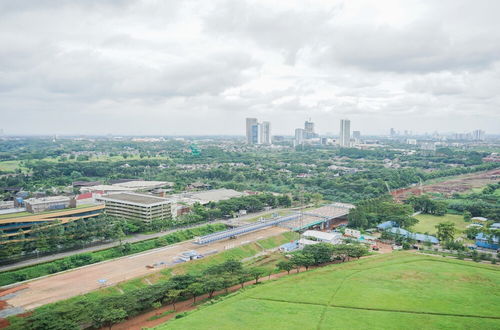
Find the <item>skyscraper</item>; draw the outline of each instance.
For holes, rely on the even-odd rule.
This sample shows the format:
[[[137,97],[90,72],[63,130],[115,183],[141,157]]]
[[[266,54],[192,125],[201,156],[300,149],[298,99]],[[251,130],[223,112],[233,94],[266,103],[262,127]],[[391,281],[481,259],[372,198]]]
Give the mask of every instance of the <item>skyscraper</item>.
[[[271,123],[267,121],[261,122],[260,124],[256,118],[246,118],[246,138],[248,144],[271,144]]]
[[[472,132],[473,140],[479,141],[483,141],[484,139],[485,132],[482,130],[478,130],[480,129],[476,130],[475,130]]]
[[[305,121],[304,126],[304,139],[308,139],[317,138],[318,136],[319,135],[314,132],[314,127],[315,127],[314,123],[313,123],[310,118],[309,121]]]
[[[256,118],[246,118],[246,133],[247,143],[249,144],[253,144],[258,142],[258,137],[257,132],[254,131],[259,129],[254,127],[254,126],[258,124],[258,122]]]
[[[341,119],[340,124],[340,134],[339,143],[341,147],[349,147],[350,143],[350,120],[346,119]]]
[[[260,143],[265,144],[271,144],[271,124],[269,121],[265,121],[260,124],[258,124],[260,127]]]
[[[304,142],[304,138],[305,130],[301,128],[297,128],[296,130],[295,128],[295,145],[302,145]]]

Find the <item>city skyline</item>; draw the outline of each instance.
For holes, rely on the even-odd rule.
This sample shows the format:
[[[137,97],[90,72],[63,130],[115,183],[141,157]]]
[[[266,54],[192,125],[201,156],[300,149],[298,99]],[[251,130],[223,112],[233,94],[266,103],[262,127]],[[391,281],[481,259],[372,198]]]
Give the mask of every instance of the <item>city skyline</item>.
[[[5,2],[0,5],[0,41],[4,47],[0,53],[0,124],[6,134],[133,134],[183,135],[204,134],[240,134],[241,121],[248,117],[264,118],[279,125],[274,134],[285,134],[294,130],[304,118],[313,117],[318,132],[332,131],[328,124],[346,117],[357,123],[355,127],[366,134],[385,134],[390,127],[422,132],[444,131],[467,132],[478,128],[490,133],[500,133],[500,48],[500,24],[496,14],[500,9],[500,3],[488,1],[422,1],[405,3],[378,1],[288,2],[271,5],[266,2],[185,2],[167,3],[134,0],[123,2],[41,2],[35,1]]]

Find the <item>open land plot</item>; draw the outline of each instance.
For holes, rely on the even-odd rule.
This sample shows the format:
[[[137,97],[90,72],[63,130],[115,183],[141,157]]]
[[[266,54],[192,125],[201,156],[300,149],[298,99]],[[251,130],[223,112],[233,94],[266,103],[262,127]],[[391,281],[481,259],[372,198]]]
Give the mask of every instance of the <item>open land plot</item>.
[[[500,329],[500,316],[498,310],[500,303],[500,270],[497,266],[475,264],[457,260],[449,260],[403,252],[398,253],[379,255],[348,263],[333,265],[281,278],[252,288],[212,305],[208,304],[181,319],[173,320],[157,328],[162,329],[253,329],[257,328],[276,329],[443,329]]]
[[[426,214],[421,214],[414,216],[420,221],[412,227],[412,231],[423,233],[428,233],[432,235],[436,234],[437,231],[435,227],[438,224],[444,222],[450,222],[454,223],[458,231],[461,232],[465,230],[467,225],[471,224],[464,221],[463,215],[447,214],[443,216],[438,216]]]
[[[475,188],[481,188],[488,184],[497,182],[498,180],[496,177],[500,174],[499,168],[494,170],[468,174],[445,178],[436,179],[436,181],[443,180],[438,182],[433,181],[426,183],[421,187],[416,187],[400,189],[396,190],[391,193],[396,200],[403,200],[412,194],[418,195],[421,193],[440,193],[446,196],[450,196],[454,193],[463,193],[471,190]]]
[[[220,252],[254,241],[275,236],[287,232],[284,228],[272,227],[240,236],[236,239],[221,241],[206,245],[198,245],[191,241],[181,243],[101,263],[87,266],[81,268],[28,282],[28,288],[19,292],[6,301],[10,306],[22,308],[28,310],[50,303],[69,298],[95,290],[101,287],[99,280],[106,279],[109,285],[114,285],[121,282],[153,273],[159,268],[149,269],[145,267],[162,261],[167,263],[166,267],[172,266],[172,260],[182,253],[193,249],[203,254],[215,251]]]

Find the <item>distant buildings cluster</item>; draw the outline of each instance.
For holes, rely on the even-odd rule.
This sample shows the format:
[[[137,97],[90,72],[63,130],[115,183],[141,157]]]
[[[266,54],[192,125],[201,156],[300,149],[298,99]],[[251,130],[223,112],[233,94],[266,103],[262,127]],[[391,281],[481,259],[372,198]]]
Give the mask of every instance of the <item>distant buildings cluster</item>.
[[[267,145],[271,144],[271,122],[266,121],[259,123],[257,118],[246,118],[246,135],[248,144],[267,144]]]
[[[359,143],[361,139],[361,131],[354,131],[351,139],[350,120],[346,119],[340,119],[340,130],[339,139],[337,140],[322,138],[315,131],[315,124],[310,119],[305,121],[303,128],[295,128],[293,143],[295,146],[300,145],[317,143],[315,144],[337,144],[342,147],[350,147],[355,143]],[[257,118],[246,118],[246,142],[253,145],[264,144],[268,145],[272,143],[271,130],[271,123],[266,121],[259,123]],[[277,142],[285,141],[283,136],[276,136],[272,139]]]

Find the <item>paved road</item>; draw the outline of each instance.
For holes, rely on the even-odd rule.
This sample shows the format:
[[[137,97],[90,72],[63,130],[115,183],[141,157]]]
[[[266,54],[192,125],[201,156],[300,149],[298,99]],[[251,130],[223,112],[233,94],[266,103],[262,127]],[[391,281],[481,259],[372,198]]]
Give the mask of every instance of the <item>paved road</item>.
[[[0,271],[6,271],[37,264],[51,261],[73,255],[77,254],[97,251],[118,246],[120,243],[115,241],[110,243],[103,244],[86,248],[59,253],[47,256],[40,257],[35,259],[31,259],[8,265],[0,266]],[[137,234],[123,240],[124,243],[132,243],[150,239],[160,237],[182,229],[194,228],[206,225],[208,223],[203,223],[181,228],[178,228],[167,231],[150,234]],[[209,222],[210,224],[221,223],[230,223],[233,221],[242,221],[273,212],[279,212],[286,209],[272,209],[274,210],[254,213],[239,217],[227,220],[220,220]]]

